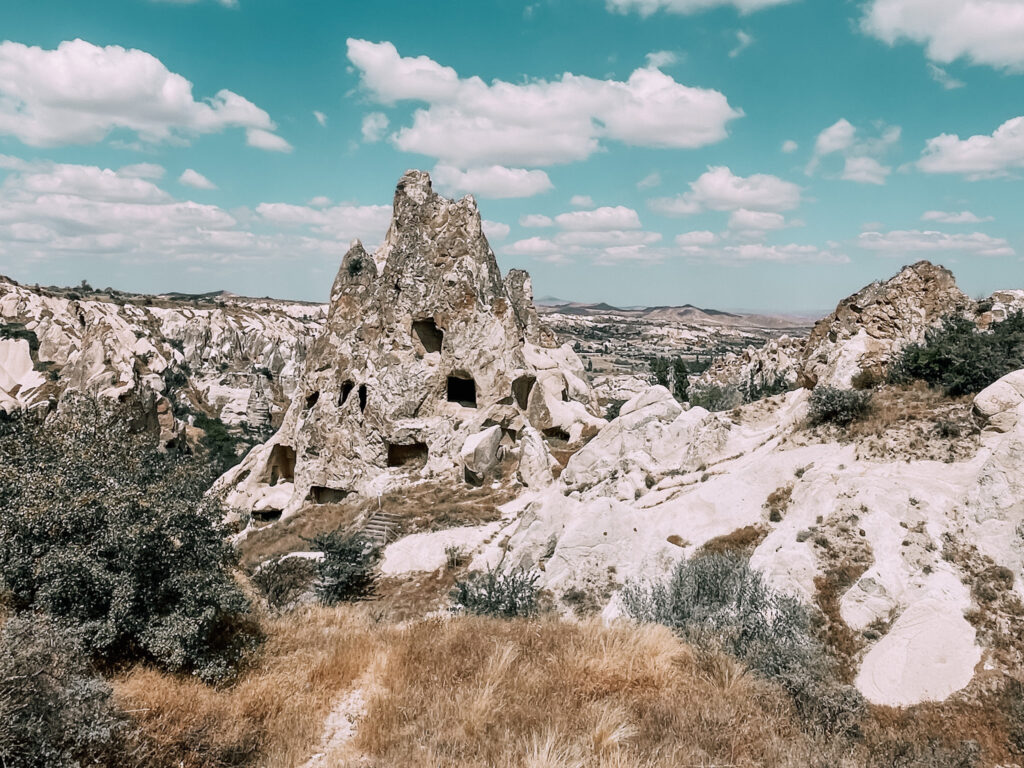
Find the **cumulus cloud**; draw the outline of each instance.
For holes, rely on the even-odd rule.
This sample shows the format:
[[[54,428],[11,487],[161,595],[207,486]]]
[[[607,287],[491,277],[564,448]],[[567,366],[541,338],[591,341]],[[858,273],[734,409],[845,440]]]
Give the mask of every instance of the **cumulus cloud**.
[[[594,202],[591,196],[587,195],[573,195],[570,200],[570,205],[575,207],[588,208],[594,206]]]
[[[959,173],[972,180],[1005,176],[1012,170],[1024,168],[1024,116],[1013,118],[1005,122],[990,135],[975,135],[963,140],[957,135],[945,134],[929,139],[917,165],[920,170],[929,173]]]
[[[862,28],[869,34],[891,45],[901,41],[910,41],[923,45],[929,59],[941,63],[949,63],[963,57],[974,63],[1012,71],[1024,71],[1024,7],[1019,0],[871,0],[862,21]]]
[[[497,166],[474,168],[464,171],[450,165],[437,165],[432,172],[432,179],[440,189],[450,192],[474,194],[482,198],[498,199],[531,197],[553,189],[553,185],[545,172],[541,170],[530,170]]]
[[[314,117],[318,123],[322,127],[326,127],[328,119],[325,113],[318,111],[314,110],[313,113]]]
[[[527,228],[542,228],[554,226],[554,220],[546,215],[538,214],[529,214],[521,217],[519,221],[520,225]]]
[[[680,14],[691,14],[719,7],[733,7],[742,14],[746,14],[766,8],[791,2],[793,0],[607,0],[607,6],[610,10],[622,13],[636,12],[645,17],[662,10],[666,12]]]
[[[932,63],[928,63],[928,70],[933,80],[940,84],[945,90],[954,90],[965,86],[964,82],[953,77],[943,68]]]
[[[116,262],[179,261],[214,262],[308,256],[340,260],[352,237],[362,237],[373,243],[381,241],[391,215],[389,206],[339,206],[310,215],[316,209],[280,204],[261,205],[262,213],[230,213],[217,206],[176,199],[147,179],[132,174],[139,169],[129,167],[127,172],[82,165],[58,164],[45,161],[11,163],[0,157],[0,166],[9,170],[0,187],[0,257],[9,260],[54,259],[99,256]]]
[[[603,141],[610,140],[636,146],[663,148],[698,148],[726,138],[728,122],[743,115],[719,91],[685,86],[652,66],[635,70],[627,81],[603,80],[567,73],[556,79],[511,83],[498,80],[488,83],[478,77],[461,78],[454,70],[425,57],[401,57],[393,44],[348,39],[348,57],[360,74],[361,87],[369,98],[386,105],[404,101],[424,102],[427,106],[415,109],[411,124],[400,128],[391,139],[400,150],[436,157],[442,164],[463,168],[490,166],[544,166],[586,159],[601,148]]]
[[[883,165],[877,160],[868,156],[848,157],[845,162],[844,169],[840,178],[850,181],[880,185],[884,185],[888,176],[891,172],[891,168]]]
[[[742,233],[744,237],[754,237],[762,235],[767,232],[783,229],[788,225],[784,215],[765,211],[753,211],[745,209],[739,209],[731,213],[728,224],[728,228],[735,233]]]
[[[285,153],[289,153],[294,149],[286,140],[279,136],[266,130],[254,128],[249,128],[246,133],[246,143],[250,146],[265,150]]]
[[[887,256],[902,257],[908,254],[931,253],[960,254],[993,257],[1016,255],[1006,239],[992,237],[978,232],[967,234],[952,234],[935,231],[907,230],[908,231],[872,232],[861,233],[858,238],[858,245],[864,249],[878,252]]]
[[[954,224],[971,224],[989,222],[994,220],[994,217],[979,217],[971,211],[949,212],[932,210],[924,213],[921,218],[924,221],[931,221],[939,223]]]
[[[674,52],[668,51],[655,51],[647,54],[645,58],[647,65],[658,69],[674,64],[678,61],[678,57]]]
[[[483,219],[482,226],[485,234],[489,240],[501,240],[507,238],[511,231],[510,226],[504,223]]]
[[[798,150],[799,146],[797,142],[792,140],[787,140],[783,142],[781,147],[781,151],[786,154],[792,154]]]
[[[676,237],[679,254],[693,261],[738,264],[765,262],[781,264],[819,263],[832,264],[844,264],[849,262],[849,257],[832,247],[822,248],[813,245],[795,244],[772,245],[761,243],[747,243],[735,245],[721,245],[711,232],[694,232]]]
[[[656,247],[662,240],[662,234],[643,230],[638,212],[623,205],[562,213],[552,218],[541,215],[524,216],[520,220],[521,225],[527,227],[557,227],[558,231],[550,235],[525,238],[511,244],[502,251],[507,254],[529,256],[540,260],[564,263],[582,260],[597,264],[612,264],[626,261],[651,263],[663,260],[668,252],[664,249]]]
[[[236,127],[247,129],[249,144],[255,131],[265,145],[271,136],[279,143],[288,144],[271,132],[277,127],[265,111],[230,90],[221,90],[211,98],[198,101],[192,96],[193,85],[181,75],[170,72],[159,60],[144,51],[113,46],[102,47],[80,40],[62,42],[56,49],[50,50],[9,41],[0,43],[0,135],[14,136],[27,145],[41,147],[102,142],[115,128],[134,132],[142,142],[185,142],[195,136]]]
[[[638,189],[645,189],[654,188],[660,186],[662,182],[661,174],[657,172],[652,172],[639,181],[636,185]]]
[[[181,175],[178,180],[180,184],[197,189],[206,190],[216,190],[217,186],[205,176],[192,169],[186,169]]]
[[[736,58],[747,48],[754,42],[753,36],[742,30],[738,30],[736,33],[737,43],[735,47],[729,51],[729,58]]]
[[[706,246],[718,242],[719,238],[714,232],[704,230],[700,231],[693,231],[677,235],[675,239],[675,243],[680,246],[686,247],[693,246]]]
[[[363,140],[368,143],[374,143],[380,141],[385,137],[389,124],[389,119],[383,112],[373,112],[364,116],[361,125],[361,132]]]
[[[882,164],[878,158],[885,155],[901,138],[901,129],[897,126],[881,126],[877,136],[861,137],[857,128],[846,119],[842,118],[821,132],[816,139],[814,153],[804,171],[809,175],[814,174],[824,158],[836,154],[844,157],[844,166],[840,178],[849,181],[882,185],[893,169]]]
[[[801,188],[797,185],[772,175],[756,174],[746,177],[737,176],[727,167],[712,167],[695,181],[690,183],[690,191],[672,198],[657,198],[650,201],[650,206],[655,210],[666,215],[692,215],[705,211],[736,211],[740,209],[751,211],[781,212],[797,208],[801,201]]]

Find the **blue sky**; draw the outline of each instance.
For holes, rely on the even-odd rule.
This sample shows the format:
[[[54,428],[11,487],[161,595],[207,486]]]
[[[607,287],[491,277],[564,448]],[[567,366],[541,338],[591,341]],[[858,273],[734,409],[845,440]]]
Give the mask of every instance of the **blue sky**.
[[[1024,147],[1024,3],[1020,0],[552,0],[481,2],[286,2],[282,0],[94,0],[7,3],[0,29],[0,272],[27,283],[90,283],[147,291],[228,289],[239,293],[324,300],[341,257],[354,236],[371,246],[383,237],[394,184],[407,167],[431,170],[438,189],[450,196],[475,193],[501,267],[529,269],[537,294],[626,305],[692,303],[709,307],[801,311],[825,310],[852,291],[923,257],[946,264],[972,296],[1021,285],[1024,234],[1020,216]]]

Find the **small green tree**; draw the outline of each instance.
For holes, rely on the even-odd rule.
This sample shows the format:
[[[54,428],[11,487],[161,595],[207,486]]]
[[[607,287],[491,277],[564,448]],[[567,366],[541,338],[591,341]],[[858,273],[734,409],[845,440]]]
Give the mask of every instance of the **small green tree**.
[[[503,573],[495,569],[470,573],[466,579],[457,581],[451,595],[453,602],[457,608],[472,614],[508,618],[535,616],[538,611],[539,573],[518,569]]]
[[[79,638],[46,616],[30,616],[10,618],[0,630],[0,764],[6,768],[78,768],[85,765],[110,765],[127,733],[127,721],[114,707],[110,687],[91,672]]]
[[[231,574],[236,559],[221,522],[224,512],[219,499],[205,494],[213,477],[201,458],[158,452],[154,437],[132,426],[146,421],[122,408],[112,409],[84,395],[64,399],[59,411],[42,424],[22,415],[0,424],[0,548],[0,592],[17,612],[42,612],[80,630],[85,649],[96,658],[107,662],[148,659],[171,671],[191,672],[210,682],[228,677],[259,636],[246,616],[248,602]]]
[[[318,562],[316,592],[322,602],[329,605],[344,601],[357,600],[371,593],[375,582],[375,570],[382,553],[380,547],[362,534],[345,534],[340,529],[331,533],[318,535],[311,540],[313,548],[324,553],[323,559]]]
[[[688,371],[687,366],[683,358],[678,356],[674,358],[662,357],[652,358],[649,363],[657,384],[666,387],[679,402],[686,402],[688,398]]]

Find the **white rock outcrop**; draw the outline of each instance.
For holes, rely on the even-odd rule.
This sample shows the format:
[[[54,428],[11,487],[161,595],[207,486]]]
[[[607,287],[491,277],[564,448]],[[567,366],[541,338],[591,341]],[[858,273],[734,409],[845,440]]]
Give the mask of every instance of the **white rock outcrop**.
[[[460,474],[478,483],[496,465],[500,444],[512,449],[528,424],[551,440],[576,445],[605,425],[579,359],[569,346],[558,347],[536,317],[528,275],[514,271],[503,279],[484,234],[476,202],[470,197],[454,202],[434,193],[428,174],[412,170],[400,180],[395,194],[393,220],[381,249],[370,256],[357,241],[345,256],[333,286],[326,325],[309,350],[301,380],[279,432],[222,479],[231,506],[251,510],[279,482],[294,483],[294,494],[279,510],[289,515],[306,503],[353,493],[372,493],[391,482],[432,475]],[[527,475],[540,482],[536,446],[530,446]]]

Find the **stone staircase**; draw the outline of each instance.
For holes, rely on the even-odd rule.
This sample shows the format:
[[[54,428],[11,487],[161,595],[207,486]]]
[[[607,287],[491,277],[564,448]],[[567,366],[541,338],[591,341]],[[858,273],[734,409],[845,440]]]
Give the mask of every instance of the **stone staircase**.
[[[401,521],[401,516],[392,513],[377,511],[369,519],[363,527],[363,535],[377,546],[383,547],[393,539]]]

